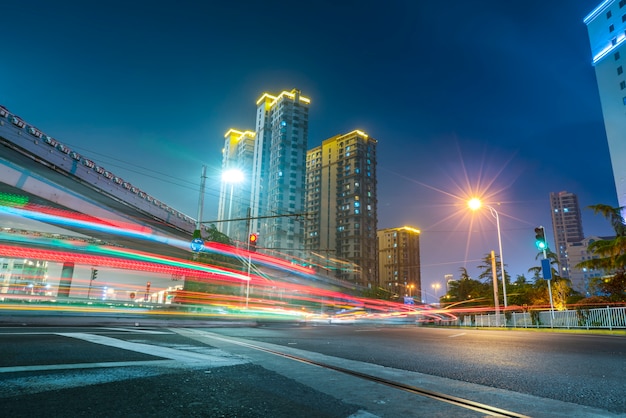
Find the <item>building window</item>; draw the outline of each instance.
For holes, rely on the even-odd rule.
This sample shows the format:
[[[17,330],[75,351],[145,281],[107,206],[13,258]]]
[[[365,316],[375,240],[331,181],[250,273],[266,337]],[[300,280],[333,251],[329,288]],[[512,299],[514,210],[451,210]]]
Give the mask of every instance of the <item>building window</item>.
[[[620,53],[619,51],[614,54],[614,58],[615,60],[619,60],[620,58]]]
[[[620,89],[623,90],[626,88],[626,81],[621,81],[620,84]]]
[[[609,31],[611,34],[614,30],[614,26],[612,23],[609,27]]]
[[[622,15],[622,22],[626,22],[626,14],[624,15]]]
[[[626,97],[623,97],[623,104],[626,105]]]
[[[612,14],[611,10],[610,12],[609,10],[606,14],[607,19],[611,18]]]
[[[623,67],[621,66],[620,65],[617,69],[617,74],[620,75],[623,73]]]

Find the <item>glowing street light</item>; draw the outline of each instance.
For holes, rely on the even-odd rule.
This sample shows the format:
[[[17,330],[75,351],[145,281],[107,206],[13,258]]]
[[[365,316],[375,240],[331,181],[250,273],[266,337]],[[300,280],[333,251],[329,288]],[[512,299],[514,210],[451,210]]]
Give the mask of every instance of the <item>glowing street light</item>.
[[[438,291],[441,287],[442,286],[438,283],[434,283],[430,286],[434,289],[434,295],[438,302],[439,300],[438,295]]]
[[[492,216],[496,219],[496,223],[498,236],[498,240],[500,256],[500,264],[502,280],[503,293],[504,307],[507,308],[507,298],[505,278],[505,273],[503,259],[500,224],[498,212],[492,207],[488,205],[484,205],[489,209]],[[479,198],[473,198],[468,201],[468,206],[471,210],[475,211],[480,209],[483,205]]]
[[[407,287],[409,291],[409,297],[412,297],[412,292],[415,287],[415,285],[414,284],[411,284],[407,285]]]
[[[230,194],[229,210],[228,215],[228,219],[226,231],[226,235],[230,237],[230,221],[232,218],[232,211],[233,201],[234,185],[243,181],[244,179],[244,175],[242,171],[238,169],[230,169],[222,172],[222,180],[223,182],[231,185]]]

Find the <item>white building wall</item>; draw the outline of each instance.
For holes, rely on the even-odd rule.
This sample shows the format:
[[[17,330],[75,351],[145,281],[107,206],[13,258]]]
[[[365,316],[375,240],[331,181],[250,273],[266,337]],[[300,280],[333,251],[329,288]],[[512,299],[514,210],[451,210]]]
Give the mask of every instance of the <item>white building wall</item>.
[[[587,25],[592,55],[592,62],[595,67],[597,81],[603,113],[619,206],[626,206],[626,38],[626,0],[607,0],[599,4],[584,20]]]

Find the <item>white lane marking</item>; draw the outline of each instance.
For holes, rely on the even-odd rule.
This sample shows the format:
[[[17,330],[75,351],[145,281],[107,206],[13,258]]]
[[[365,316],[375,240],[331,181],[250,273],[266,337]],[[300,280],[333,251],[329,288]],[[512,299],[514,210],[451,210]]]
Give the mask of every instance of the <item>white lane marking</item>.
[[[116,362],[85,363],[67,364],[40,365],[28,366],[20,366],[4,367],[0,368],[0,373],[7,373],[26,372],[39,371],[62,370],[80,369],[101,368],[126,367],[139,366],[172,366],[178,364],[176,361],[170,360],[153,360],[151,361],[138,361]]]
[[[453,338],[461,336],[466,335],[466,333],[460,333],[456,334],[448,336],[449,338]]]
[[[104,329],[116,331],[123,331],[133,333],[158,334],[157,335],[171,334],[171,332],[148,330],[129,328],[121,328],[105,327]]]
[[[185,364],[189,364],[216,367],[243,364],[248,362],[240,357],[232,355],[216,348],[211,354],[213,355],[179,350],[167,347],[163,347],[147,344],[130,342],[104,336],[81,333],[58,333],[58,335],[83,340],[89,342],[123,349],[178,361]]]

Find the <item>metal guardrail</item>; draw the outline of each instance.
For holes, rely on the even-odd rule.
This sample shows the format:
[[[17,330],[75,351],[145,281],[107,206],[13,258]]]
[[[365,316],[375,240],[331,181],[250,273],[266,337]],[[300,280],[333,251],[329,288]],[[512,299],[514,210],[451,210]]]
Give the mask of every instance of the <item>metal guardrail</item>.
[[[456,323],[447,321],[446,325],[452,325],[464,327],[499,327],[528,328],[554,328],[577,329],[626,329],[626,307],[607,307],[600,308],[580,308],[575,310],[557,311],[539,311],[502,313],[498,315],[492,314],[464,315]]]

